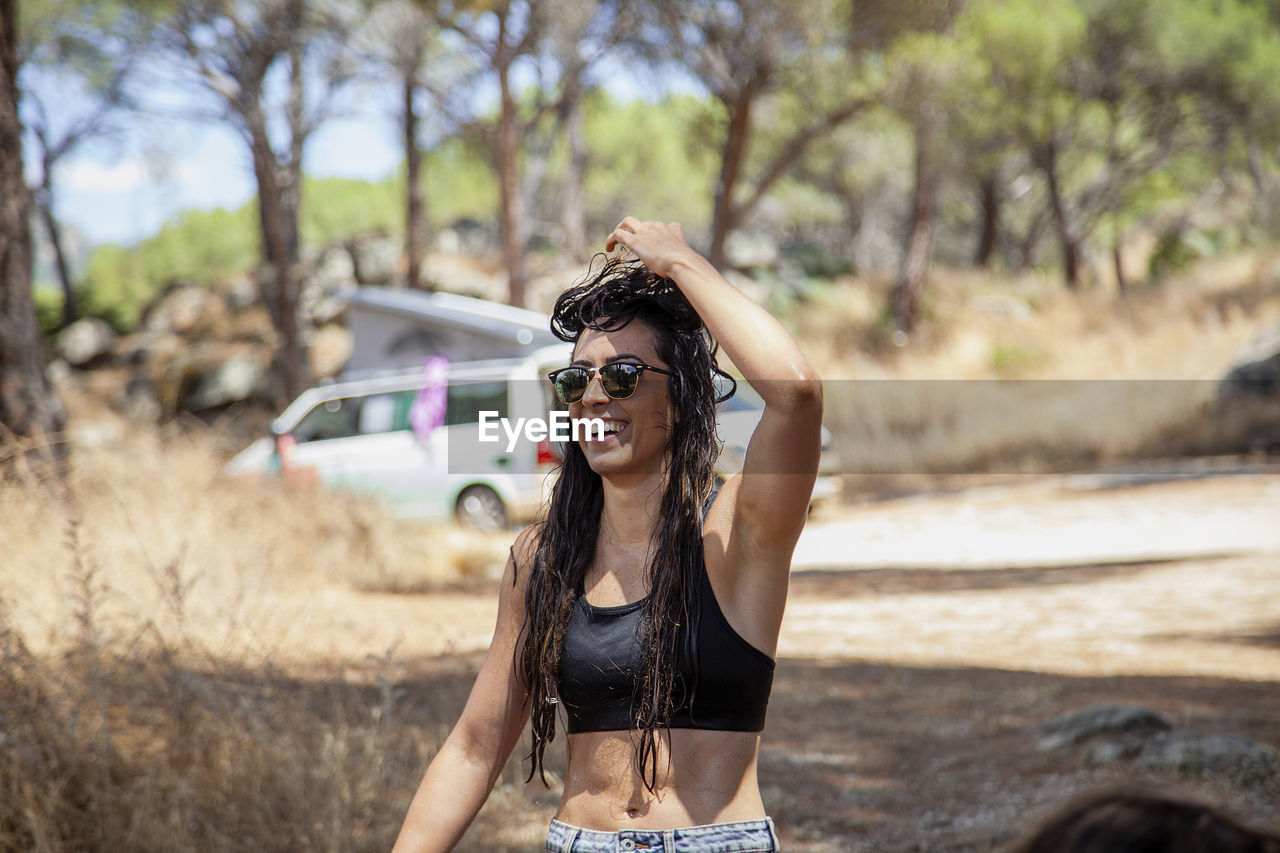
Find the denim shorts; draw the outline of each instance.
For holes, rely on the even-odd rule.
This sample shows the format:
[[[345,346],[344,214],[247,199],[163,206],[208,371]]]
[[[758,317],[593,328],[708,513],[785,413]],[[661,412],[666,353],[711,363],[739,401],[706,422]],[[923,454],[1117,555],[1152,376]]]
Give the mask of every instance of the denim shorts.
[[[551,822],[545,846],[546,853],[627,853],[631,851],[648,851],[652,853],[777,853],[779,846],[772,820],[766,817],[758,820],[724,823],[668,830],[623,830],[612,832],[586,830],[555,820]]]

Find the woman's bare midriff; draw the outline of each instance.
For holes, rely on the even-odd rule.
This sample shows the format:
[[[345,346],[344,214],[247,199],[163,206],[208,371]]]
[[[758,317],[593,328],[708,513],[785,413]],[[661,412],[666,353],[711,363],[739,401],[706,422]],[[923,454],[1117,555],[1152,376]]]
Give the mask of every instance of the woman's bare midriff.
[[[651,793],[635,770],[635,733],[624,731],[590,732],[567,736],[567,769],[563,797],[556,817],[567,824],[599,831],[617,831],[621,829],[665,829],[763,818],[765,813],[757,782],[758,733],[671,729],[660,735],[656,784]]]

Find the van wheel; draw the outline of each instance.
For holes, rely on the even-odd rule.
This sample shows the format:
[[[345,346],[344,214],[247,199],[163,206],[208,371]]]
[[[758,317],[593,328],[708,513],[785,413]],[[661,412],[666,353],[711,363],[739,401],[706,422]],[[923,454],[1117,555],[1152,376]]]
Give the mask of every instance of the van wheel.
[[[505,506],[497,493],[491,488],[481,485],[474,485],[466,488],[459,495],[455,509],[455,517],[459,523],[484,531],[496,531],[506,528],[508,521]]]

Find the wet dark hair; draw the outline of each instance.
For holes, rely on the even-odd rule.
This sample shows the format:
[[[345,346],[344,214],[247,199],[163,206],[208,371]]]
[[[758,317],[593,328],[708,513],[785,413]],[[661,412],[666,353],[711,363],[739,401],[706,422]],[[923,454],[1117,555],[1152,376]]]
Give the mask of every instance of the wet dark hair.
[[[632,705],[639,736],[634,760],[645,786],[652,790],[657,779],[657,738],[692,685],[675,678],[679,659],[693,661],[703,556],[701,515],[713,492],[713,466],[719,451],[715,422],[716,390],[716,344],[691,305],[672,280],[654,274],[642,262],[609,259],[559,296],[552,311],[551,330],[562,340],[575,343],[586,329],[614,331],[639,320],[652,330],[657,354],[673,372],[666,387],[675,413],[666,448],[666,477],[649,573],[649,594],[642,612],[642,667]],[[536,771],[546,783],[543,761],[544,748],[555,737],[557,684],[565,630],[595,551],[603,502],[602,478],[591,469],[578,443],[567,441],[560,474],[550,497],[547,519],[542,525],[526,593],[526,612],[517,664],[520,676],[530,689],[532,738],[530,780]]]
[[[1280,835],[1249,828],[1218,808],[1178,793],[1148,784],[1115,787],[1087,793],[1061,807],[1024,838],[1006,849],[1004,853],[1280,853]]]

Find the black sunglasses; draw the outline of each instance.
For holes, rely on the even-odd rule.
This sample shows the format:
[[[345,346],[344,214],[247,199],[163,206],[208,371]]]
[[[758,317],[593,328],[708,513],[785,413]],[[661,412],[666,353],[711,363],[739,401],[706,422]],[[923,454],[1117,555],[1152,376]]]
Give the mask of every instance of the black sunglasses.
[[[673,377],[672,372],[645,364],[628,362],[613,362],[597,368],[593,367],[572,366],[556,370],[548,374],[558,399],[563,403],[568,404],[580,401],[586,392],[593,375],[599,375],[604,393],[612,399],[626,399],[634,394],[642,374],[647,370]]]

